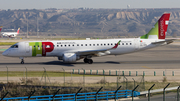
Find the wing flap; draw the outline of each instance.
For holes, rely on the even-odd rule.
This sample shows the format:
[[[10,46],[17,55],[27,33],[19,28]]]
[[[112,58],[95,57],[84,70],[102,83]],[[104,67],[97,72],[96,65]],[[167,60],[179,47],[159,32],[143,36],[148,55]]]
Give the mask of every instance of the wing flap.
[[[108,50],[106,49],[102,50],[91,50],[81,51],[77,51],[76,54],[81,55],[94,55],[100,52],[104,52]]]

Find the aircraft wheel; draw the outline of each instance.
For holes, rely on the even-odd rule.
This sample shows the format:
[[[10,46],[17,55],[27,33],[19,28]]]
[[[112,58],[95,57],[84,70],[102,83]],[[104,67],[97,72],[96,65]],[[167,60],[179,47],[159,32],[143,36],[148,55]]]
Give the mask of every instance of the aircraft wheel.
[[[24,64],[24,60],[22,58],[21,64]]]
[[[91,64],[93,63],[93,60],[92,59],[88,59],[88,63]]]
[[[84,63],[88,63],[88,59],[86,58],[84,58]]]

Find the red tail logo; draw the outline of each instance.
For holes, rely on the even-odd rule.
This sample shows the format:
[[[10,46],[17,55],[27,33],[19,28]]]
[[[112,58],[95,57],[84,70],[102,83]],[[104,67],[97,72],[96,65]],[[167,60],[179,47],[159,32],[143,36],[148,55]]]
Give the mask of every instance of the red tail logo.
[[[0,26],[0,33],[1,31],[3,26]]]
[[[166,34],[168,26],[170,15],[170,13],[167,13],[163,14],[163,16],[158,20],[159,30],[159,39],[165,39]]]
[[[17,33],[18,34],[19,34],[20,28],[18,28]]]

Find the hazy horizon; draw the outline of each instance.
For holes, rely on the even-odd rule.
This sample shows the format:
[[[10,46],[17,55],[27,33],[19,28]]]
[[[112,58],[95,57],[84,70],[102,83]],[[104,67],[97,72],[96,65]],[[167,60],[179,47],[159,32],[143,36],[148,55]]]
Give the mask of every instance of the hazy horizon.
[[[93,9],[104,8],[119,9],[123,9],[127,8],[127,5],[130,5],[130,8],[179,8],[180,0],[27,0],[2,0],[0,4],[0,9],[5,9],[3,10],[12,9],[43,9],[50,8],[65,9],[82,8],[80,7],[87,8],[95,8]]]

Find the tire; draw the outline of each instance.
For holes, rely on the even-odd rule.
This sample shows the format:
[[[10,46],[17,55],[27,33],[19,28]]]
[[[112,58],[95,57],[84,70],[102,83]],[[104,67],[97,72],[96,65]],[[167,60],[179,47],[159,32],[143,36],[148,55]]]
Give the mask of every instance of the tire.
[[[84,63],[88,63],[88,60],[90,59],[84,58]]]
[[[88,59],[88,63],[91,64],[93,63],[93,60],[92,59]]]
[[[24,61],[21,61],[21,64],[24,64]]]

